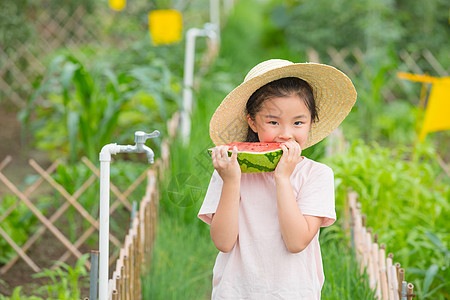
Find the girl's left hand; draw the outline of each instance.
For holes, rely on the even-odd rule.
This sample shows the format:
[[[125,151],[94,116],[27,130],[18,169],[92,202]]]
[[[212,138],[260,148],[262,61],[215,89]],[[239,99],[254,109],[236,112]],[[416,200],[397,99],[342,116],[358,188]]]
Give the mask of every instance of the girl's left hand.
[[[290,140],[285,143],[281,145],[282,151],[283,149],[283,154],[275,170],[275,178],[289,178],[293,172],[296,166],[302,159],[301,154],[302,150],[299,144],[294,140]]]

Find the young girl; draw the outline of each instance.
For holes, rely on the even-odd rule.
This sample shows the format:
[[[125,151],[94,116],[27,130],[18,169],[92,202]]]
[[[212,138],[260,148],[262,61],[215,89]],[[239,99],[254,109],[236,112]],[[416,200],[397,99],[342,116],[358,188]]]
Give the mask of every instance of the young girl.
[[[324,279],[319,242],[319,228],[331,225],[335,220],[333,171],[325,165],[311,160],[301,155],[302,150],[315,144],[332,132],[348,114],[356,100],[356,92],[350,80],[345,74],[330,66],[311,63],[295,64],[288,61],[275,59],[260,63],[249,72],[244,81],[225,98],[212,117],[210,125],[210,136],[216,145],[234,142],[282,142],[283,154],[274,172],[260,173],[241,173],[235,148],[229,158],[226,146],[216,146],[212,152],[212,161],[215,169],[202,206],[198,217],[210,225],[211,237],[219,252],[214,268],[212,299],[319,299]]]

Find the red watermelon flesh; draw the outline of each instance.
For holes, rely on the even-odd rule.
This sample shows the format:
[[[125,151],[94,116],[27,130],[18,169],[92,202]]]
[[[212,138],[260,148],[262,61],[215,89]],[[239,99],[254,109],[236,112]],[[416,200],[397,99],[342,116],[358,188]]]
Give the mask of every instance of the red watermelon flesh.
[[[281,145],[284,143],[279,143],[275,142],[271,143],[253,142],[233,142],[225,145],[229,146],[228,150],[233,150],[233,147],[236,146],[238,151],[239,152],[258,153],[262,154],[263,153],[274,151],[281,150]]]
[[[281,146],[284,143],[268,143],[254,142],[256,143],[248,142],[235,142],[231,143],[225,145],[228,146],[228,155],[231,156],[233,147],[236,146],[238,151],[237,158],[242,173],[254,173],[269,172],[274,171],[282,155],[282,151]],[[210,154],[212,149],[209,149]]]

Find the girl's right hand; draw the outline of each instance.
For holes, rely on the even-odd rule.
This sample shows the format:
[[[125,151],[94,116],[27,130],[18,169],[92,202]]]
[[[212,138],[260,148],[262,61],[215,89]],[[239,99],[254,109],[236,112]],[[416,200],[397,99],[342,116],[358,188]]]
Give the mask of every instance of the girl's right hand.
[[[213,148],[211,154],[213,165],[221,177],[224,182],[227,181],[240,180],[241,175],[241,171],[237,159],[237,148],[235,145],[233,148],[231,157],[228,156],[228,146],[218,146]]]

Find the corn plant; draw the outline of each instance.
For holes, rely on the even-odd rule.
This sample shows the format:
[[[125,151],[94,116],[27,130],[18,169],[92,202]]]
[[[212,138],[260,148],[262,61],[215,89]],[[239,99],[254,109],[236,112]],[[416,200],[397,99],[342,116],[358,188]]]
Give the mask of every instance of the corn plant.
[[[171,73],[161,60],[155,59],[150,66],[139,66],[125,72],[114,73],[113,67],[101,62],[90,70],[78,59],[70,55],[62,55],[55,58],[50,65],[47,77],[37,85],[36,90],[29,99],[27,108],[21,112],[20,117],[23,123],[33,128],[33,134],[38,148],[50,151],[56,156],[68,156],[71,162],[75,162],[81,155],[86,155],[90,160],[95,160],[102,146],[115,140],[121,141],[125,132],[129,139],[131,130],[145,130],[150,128],[161,127],[168,115],[167,109],[174,111],[178,105],[177,85],[174,81]]]

